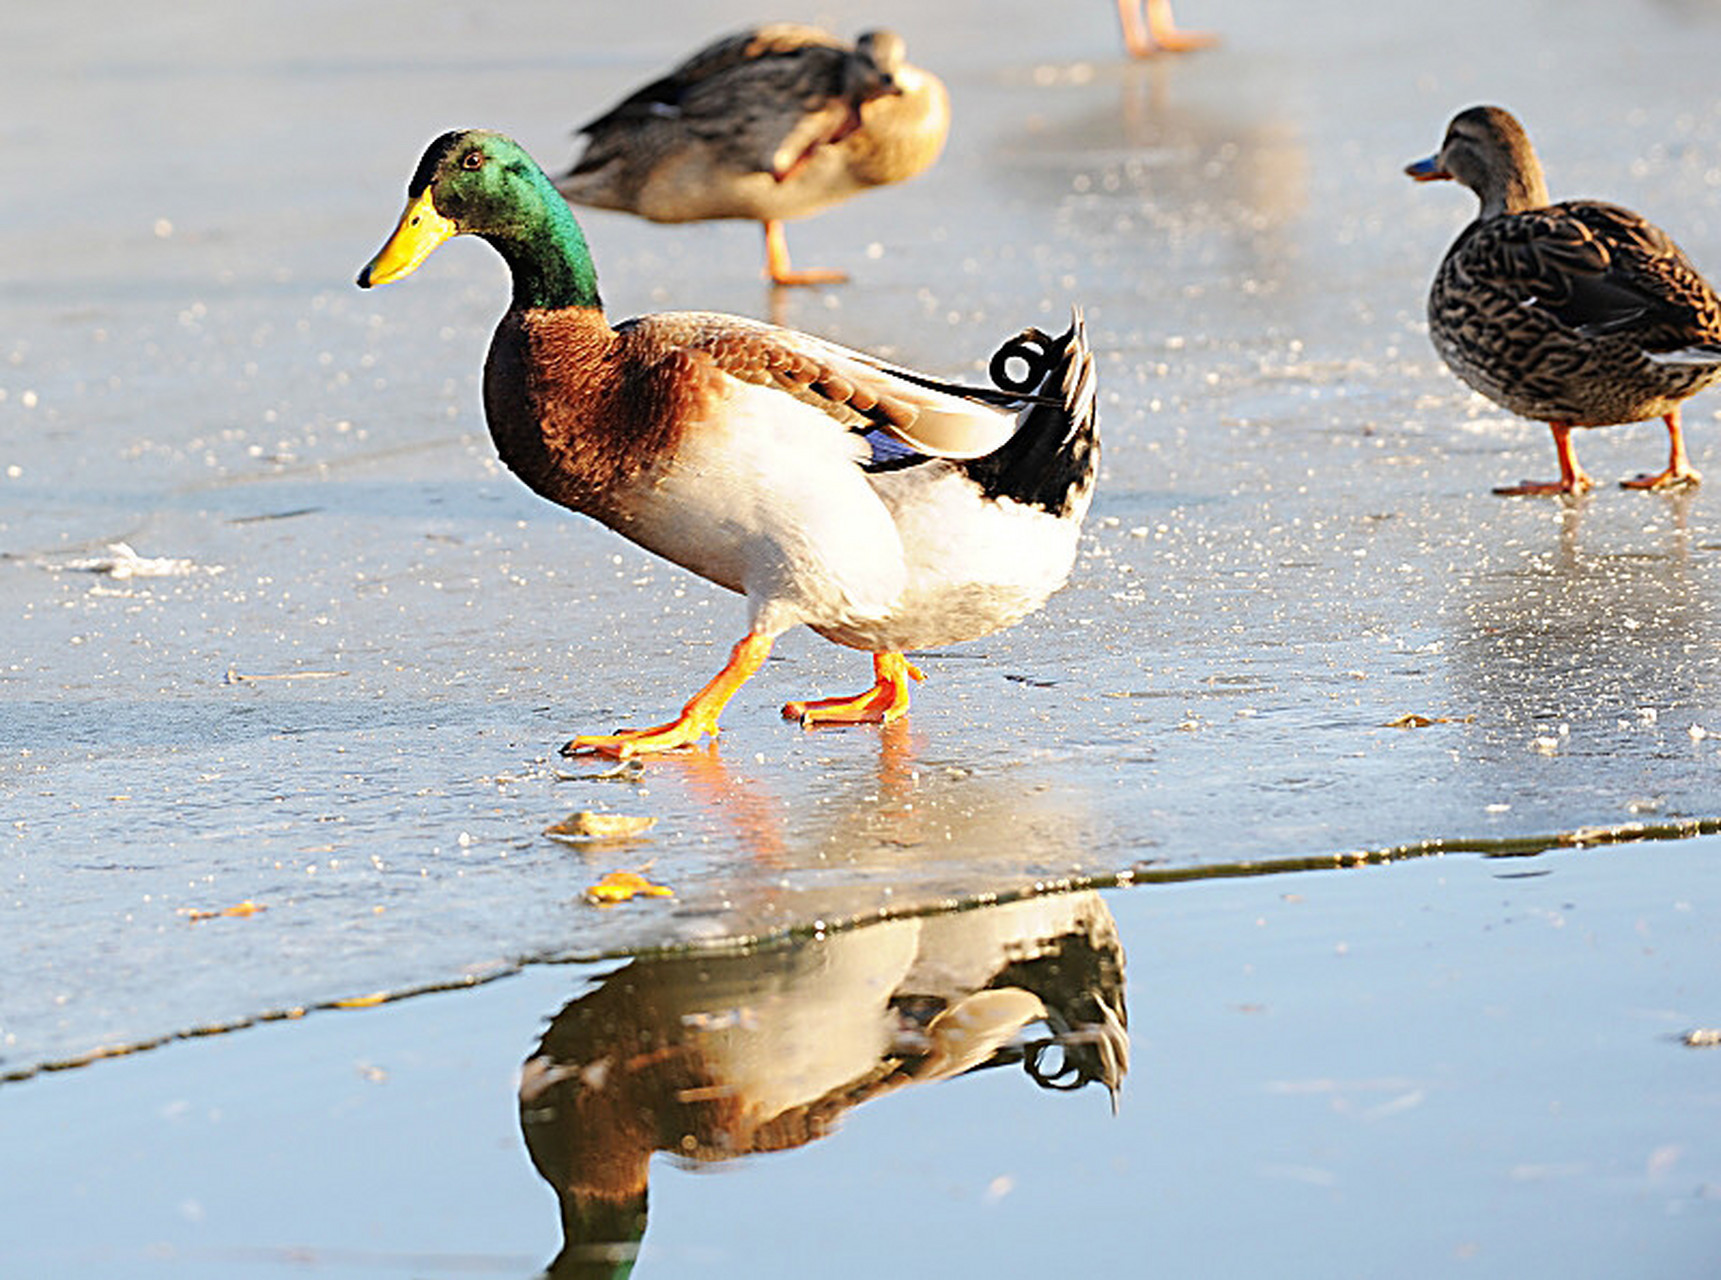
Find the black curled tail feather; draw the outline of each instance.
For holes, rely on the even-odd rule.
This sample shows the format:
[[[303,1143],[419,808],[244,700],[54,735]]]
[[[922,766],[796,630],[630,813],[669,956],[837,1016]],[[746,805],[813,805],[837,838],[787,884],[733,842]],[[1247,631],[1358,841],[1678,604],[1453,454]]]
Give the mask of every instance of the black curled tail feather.
[[[987,456],[958,464],[989,499],[1008,498],[1022,504],[1038,506],[1059,519],[1086,505],[1098,463],[1099,447],[1095,418],[1096,374],[1080,311],[1074,312],[1070,329],[1055,339],[1032,327],[1004,344],[993,358],[988,372],[1002,390],[1022,395],[1026,403],[1017,430],[1003,446]],[[1019,377],[1015,368],[1027,366]]]

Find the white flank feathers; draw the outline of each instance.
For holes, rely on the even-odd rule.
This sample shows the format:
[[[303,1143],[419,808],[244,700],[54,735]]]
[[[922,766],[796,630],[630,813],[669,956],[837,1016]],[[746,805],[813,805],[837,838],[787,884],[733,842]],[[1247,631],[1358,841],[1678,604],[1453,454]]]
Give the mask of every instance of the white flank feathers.
[[[1712,348],[1693,347],[1664,352],[1649,352],[1645,353],[1651,362],[1660,365],[1687,367],[1712,368],[1721,365],[1721,352]]]

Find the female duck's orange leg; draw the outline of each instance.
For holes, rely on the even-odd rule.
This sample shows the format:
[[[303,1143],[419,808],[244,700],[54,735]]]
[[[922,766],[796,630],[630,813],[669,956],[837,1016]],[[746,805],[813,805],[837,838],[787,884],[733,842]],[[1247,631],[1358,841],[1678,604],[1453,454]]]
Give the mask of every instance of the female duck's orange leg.
[[[1561,472],[1561,480],[1548,482],[1524,481],[1517,485],[1496,487],[1493,492],[1501,496],[1564,494],[1581,494],[1591,489],[1594,482],[1577,463],[1570,439],[1574,423],[1555,421],[1548,424],[1553,435]]]
[[[766,251],[766,270],[771,282],[778,286],[791,286],[845,282],[848,278],[847,274],[839,270],[820,269],[797,271],[792,270],[784,226],[780,219],[768,219],[763,222]]]
[[[827,724],[887,723],[900,719],[909,706],[911,682],[923,681],[924,675],[899,652],[886,651],[873,654],[875,682],[870,689],[855,697],[791,702],[784,706],[782,714],[806,727]]]
[[[705,735],[719,733],[718,719],[725,705],[764,662],[774,642],[769,635],[749,634],[736,644],[723,670],[686,704],[677,720],[647,729],[623,729],[609,735],[584,735],[574,738],[561,749],[564,755],[591,753],[620,759],[692,745]]]
[[[1657,489],[1699,484],[1702,475],[1690,465],[1685,449],[1679,409],[1676,407],[1662,418],[1669,432],[1670,450],[1668,466],[1663,472],[1653,475],[1646,474],[1621,482],[1623,487],[1637,489]]]

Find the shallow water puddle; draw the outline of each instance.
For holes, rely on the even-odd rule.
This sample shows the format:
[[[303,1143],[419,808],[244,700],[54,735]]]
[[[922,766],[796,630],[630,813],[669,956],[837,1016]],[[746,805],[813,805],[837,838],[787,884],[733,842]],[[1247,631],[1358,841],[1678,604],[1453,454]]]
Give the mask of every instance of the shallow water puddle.
[[[466,990],[364,1000],[0,1088],[9,1150],[37,1173],[14,1197],[16,1220],[35,1224],[8,1257],[34,1273],[267,1275],[287,1264],[330,1275],[525,1274],[555,1258],[551,1275],[608,1275],[638,1252],[638,1274],[870,1274],[880,1253],[914,1257],[915,1267],[1111,1266],[1151,1241],[1158,1266],[1220,1274],[1270,1264],[1287,1276],[1364,1272],[1382,1248],[1407,1248],[1432,1271],[1463,1261],[1496,1275],[1527,1267],[1647,1266],[1661,1274],[1690,1274],[1721,1228],[1721,1169],[1701,1137],[1716,1119],[1705,1028],[1719,897],[1705,889],[1721,837],[1597,846],[1568,836],[1500,858],[1465,854],[1309,867],[1237,867],[1129,889],[1071,891],[811,933],[784,942],[530,966]],[[1271,1225],[1267,1234],[1224,1230],[1240,1213]],[[1081,1233],[1047,1233],[1045,1221],[1085,1221]]]

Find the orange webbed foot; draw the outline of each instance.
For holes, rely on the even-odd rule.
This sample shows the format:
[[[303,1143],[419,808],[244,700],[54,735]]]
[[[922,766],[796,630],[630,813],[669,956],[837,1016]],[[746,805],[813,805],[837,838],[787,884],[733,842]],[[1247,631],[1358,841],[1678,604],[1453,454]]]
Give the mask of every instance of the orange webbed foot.
[[[1220,43],[1221,37],[1215,33],[1177,29],[1171,29],[1155,33],[1145,45],[1130,47],[1131,55],[1141,59],[1157,53],[1177,53],[1190,52],[1215,46]]]
[[[782,273],[766,271],[773,287],[793,287],[840,283],[848,281],[850,277],[846,272],[834,269],[789,270]]]
[[[1557,481],[1522,481],[1518,485],[1495,487],[1493,492],[1500,496],[1582,494],[1594,488],[1594,481],[1578,464],[1571,441],[1572,422],[1555,420],[1548,423],[1554,441],[1562,478]]]
[[[646,754],[653,754],[695,745],[707,734],[715,735],[719,728],[713,719],[710,723],[689,721],[685,716],[662,725],[643,729],[620,729],[608,735],[580,735],[572,739],[561,748],[561,754],[570,757],[588,754],[623,760]]]
[[[1569,480],[1543,481],[1522,481],[1515,485],[1493,487],[1492,493],[1501,496],[1533,496],[1570,494],[1575,495],[1588,492],[1595,486],[1592,477],[1580,472]]]
[[[924,680],[925,676],[900,653],[884,652],[873,654],[875,682],[871,688],[854,697],[789,702],[782,709],[783,718],[795,720],[805,727],[893,722],[905,714],[909,705],[912,683]]]
[[[1662,417],[1669,436],[1669,459],[1666,467],[1661,473],[1645,474],[1620,482],[1623,488],[1642,490],[1666,490],[1693,487],[1701,483],[1701,474],[1690,465],[1684,442],[1680,412],[1677,406]]]
[[[767,220],[764,224],[766,255],[765,274],[774,287],[794,287],[846,282],[849,278],[846,272],[832,269],[810,269],[796,270],[792,268],[783,225],[780,220]]]
[[[680,715],[669,723],[645,729],[622,729],[607,735],[583,735],[575,737],[560,749],[564,756],[592,754],[623,760],[642,755],[659,753],[697,744],[705,736],[719,733],[718,719],[725,705],[764,662],[772,646],[772,636],[749,634],[735,645],[723,669],[685,705]]]
[[[1216,33],[1186,30],[1176,27],[1170,0],[1128,0],[1119,0],[1119,14],[1127,49],[1135,58],[1146,58],[1158,53],[1181,53],[1212,47],[1221,41]]]
[[[1693,487],[1701,484],[1701,473],[1687,466],[1681,469],[1669,468],[1657,474],[1643,474],[1620,482],[1621,487],[1628,489],[1661,491]]]

